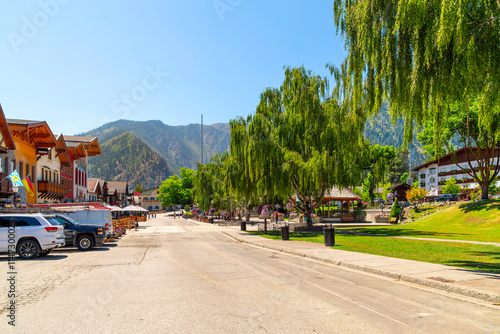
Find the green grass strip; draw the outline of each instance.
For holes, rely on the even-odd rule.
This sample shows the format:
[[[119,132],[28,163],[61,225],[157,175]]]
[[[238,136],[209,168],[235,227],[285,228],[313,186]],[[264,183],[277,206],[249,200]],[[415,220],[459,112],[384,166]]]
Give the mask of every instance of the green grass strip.
[[[493,246],[462,243],[427,241],[367,236],[343,235],[335,234],[336,244],[333,248],[336,249],[405,259],[446,265],[475,270],[485,271],[493,273],[500,273],[500,247]],[[290,233],[290,240],[307,241],[311,242],[324,243],[323,235],[315,233]],[[250,232],[271,239],[281,240],[280,232],[276,231],[269,231],[269,235],[263,235],[263,232]]]

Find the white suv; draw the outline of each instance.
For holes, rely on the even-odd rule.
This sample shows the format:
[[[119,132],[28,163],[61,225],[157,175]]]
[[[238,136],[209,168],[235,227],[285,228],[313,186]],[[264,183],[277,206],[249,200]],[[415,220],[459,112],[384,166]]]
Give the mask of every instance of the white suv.
[[[0,252],[16,251],[21,258],[26,259],[36,258],[40,255],[48,255],[52,249],[63,246],[65,242],[64,229],[62,225],[53,225],[45,218],[40,214],[0,214]]]

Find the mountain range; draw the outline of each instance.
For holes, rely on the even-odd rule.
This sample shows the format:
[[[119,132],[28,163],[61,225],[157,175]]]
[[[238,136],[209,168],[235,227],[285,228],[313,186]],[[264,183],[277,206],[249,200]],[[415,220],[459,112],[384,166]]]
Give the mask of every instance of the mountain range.
[[[181,167],[187,167],[195,169],[197,164],[201,159],[201,129],[200,124],[191,124],[184,126],[169,126],[158,120],[143,121],[117,120],[80,135],[97,137],[101,147],[102,155],[89,158],[89,176],[114,181],[127,181],[133,186],[140,184],[145,188],[156,186],[169,176],[177,173]],[[204,143],[204,161],[208,160],[212,155],[223,152],[229,149],[229,124],[218,123],[211,125],[204,125],[203,133]]]
[[[191,124],[183,126],[169,126],[158,120],[142,121],[118,120],[79,135],[97,137],[101,147],[102,155],[89,158],[89,172],[90,176],[112,181],[128,181],[130,186],[141,184],[145,189],[156,186],[171,175],[176,174],[181,167],[196,168],[201,159],[201,129],[200,124]],[[402,120],[392,124],[386,109],[383,108],[378,115],[368,121],[365,131],[365,136],[373,144],[402,146],[404,126]],[[208,161],[212,155],[223,152],[229,149],[230,141],[229,123],[218,123],[211,125],[204,125],[203,135],[204,141],[204,161]],[[425,160],[420,144],[415,140],[413,146],[412,165],[416,166]]]

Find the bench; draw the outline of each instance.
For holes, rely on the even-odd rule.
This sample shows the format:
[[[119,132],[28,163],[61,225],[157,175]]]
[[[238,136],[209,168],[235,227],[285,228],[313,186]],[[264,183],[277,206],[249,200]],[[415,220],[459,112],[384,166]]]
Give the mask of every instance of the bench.
[[[392,224],[397,224],[397,218],[395,217],[391,218],[387,221]]]

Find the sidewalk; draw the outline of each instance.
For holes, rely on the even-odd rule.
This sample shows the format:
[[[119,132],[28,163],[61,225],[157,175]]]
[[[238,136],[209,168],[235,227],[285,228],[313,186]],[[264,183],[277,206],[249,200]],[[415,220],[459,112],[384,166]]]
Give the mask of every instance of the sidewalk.
[[[496,304],[500,302],[500,274],[496,274],[437,264],[388,257],[340,250],[332,249],[321,244],[301,241],[289,241],[273,240],[250,234],[234,228],[223,228],[222,233],[236,241],[285,253],[308,258],[369,273],[424,286],[430,287]]]

